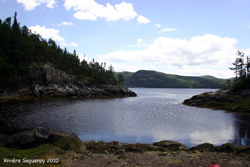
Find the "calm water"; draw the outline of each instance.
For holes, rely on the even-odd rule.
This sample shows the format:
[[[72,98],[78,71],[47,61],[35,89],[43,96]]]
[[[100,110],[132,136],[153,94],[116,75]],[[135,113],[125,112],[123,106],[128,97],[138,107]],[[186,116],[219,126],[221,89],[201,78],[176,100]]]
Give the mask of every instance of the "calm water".
[[[61,99],[39,100],[29,102],[1,103],[0,113],[1,131],[5,133],[9,126],[13,129],[28,129],[40,126],[50,129],[76,133],[83,141],[95,140],[114,141],[114,140],[122,142],[133,143],[139,142],[144,143],[150,143],[162,140],[172,140],[181,142],[189,146],[191,146],[206,142],[218,145],[228,142],[234,142],[239,144],[250,145],[250,117],[237,115],[218,110],[216,111],[207,109],[185,106],[181,104],[183,100],[206,91],[216,91],[205,89],[149,89],[139,88],[134,90],[139,97],[107,99]]]

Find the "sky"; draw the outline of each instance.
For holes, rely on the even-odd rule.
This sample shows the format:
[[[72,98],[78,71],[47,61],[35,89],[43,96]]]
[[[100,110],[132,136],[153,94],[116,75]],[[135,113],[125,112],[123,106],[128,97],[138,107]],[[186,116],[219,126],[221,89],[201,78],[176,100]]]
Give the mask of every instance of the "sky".
[[[53,39],[61,48],[65,48],[72,53],[75,48],[80,60],[84,59],[90,61],[94,59],[99,62],[105,62],[109,65],[112,65],[117,72],[127,71],[134,72],[141,70],[153,70],[171,74],[190,76],[210,75],[221,78],[229,78],[234,76],[234,72],[229,69],[236,57],[236,50],[242,50],[246,55],[250,55],[250,0],[156,0],[152,1],[138,0],[0,0],[0,19],[4,20],[8,17],[13,17],[16,10],[17,12],[17,18],[21,26],[25,25],[34,33],[38,33],[45,39]]]

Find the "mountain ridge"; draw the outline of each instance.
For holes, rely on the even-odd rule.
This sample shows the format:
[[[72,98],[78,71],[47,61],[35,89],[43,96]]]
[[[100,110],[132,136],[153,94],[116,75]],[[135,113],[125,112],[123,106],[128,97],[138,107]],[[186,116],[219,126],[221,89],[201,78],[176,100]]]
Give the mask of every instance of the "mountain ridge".
[[[223,79],[217,78],[213,76],[208,75],[200,76],[184,76],[172,74],[168,74],[152,70],[140,70],[136,72],[131,75],[131,74],[132,73],[126,71],[126,74],[130,74],[131,76],[125,75],[127,76],[124,76],[124,72],[121,72],[121,73],[124,77],[125,78],[124,85],[128,87],[135,87],[156,88],[222,88],[226,87],[226,79]]]

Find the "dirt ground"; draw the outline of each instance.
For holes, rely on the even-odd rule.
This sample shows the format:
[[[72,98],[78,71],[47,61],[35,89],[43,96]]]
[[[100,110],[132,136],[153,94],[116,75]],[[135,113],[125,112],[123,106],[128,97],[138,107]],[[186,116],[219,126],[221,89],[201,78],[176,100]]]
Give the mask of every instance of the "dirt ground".
[[[192,152],[188,151],[174,152],[162,152],[148,151],[150,152],[139,153],[135,153],[131,152],[119,155],[111,154],[90,153],[86,155],[81,155],[77,154],[73,155],[63,155],[66,157],[61,157],[62,165],[66,167],[209,167],[209,162],[214,162],[221,167],[250,167],[250,154],[234,154],[230,153],[210,152]]]

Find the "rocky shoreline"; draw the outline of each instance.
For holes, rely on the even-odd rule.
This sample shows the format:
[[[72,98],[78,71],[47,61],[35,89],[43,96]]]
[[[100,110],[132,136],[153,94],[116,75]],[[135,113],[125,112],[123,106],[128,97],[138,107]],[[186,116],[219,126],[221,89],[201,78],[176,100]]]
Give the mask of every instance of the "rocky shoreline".
[[[117,85],[99,85],[91,84],[89,80],[81,81],[77,80],[75,76],[67,74],[60,70],[53,68],[50,64],[42,65],[33,64],[29,67],[32,72],[32,77],[34,84],[28,86],[24,86],[24,87],[16,91],[4,89],[6,90],[0,90],[0,99],[26,99],[32,97],[74,97],[91,98],[114,97],[133,97],[137,94],[130,90],[126,87]]]
[[[102,141],[96,142],[95,141],[83,142],[74,134],[55,131],[48,131],[41,127],[31,130],[18,133],[10,136],[4,135],[0,135],[0,158],[9,157],[10,159],[26,157],[32,159],[34,155],[36,158],[49,157],[57,157],[60,162],[59,166],[98,166],[102,165],[109,166],[169,166],[167,165],[176,166],[207,166],[212,160],[223,166],[232,166],[235,162],[237,166],[241,167],[246,166],[246,167],[250,166],[250,146],[237,146],[231,143],[227,143],[220,146],[215,146],[209,143],[205,143],[189,148],[183,144],[176,142],[163,140],[165,141],[156,142],[152,144],[132,144],[120,143],[115,141],[106,143]],[[47,148],[41,154],[41,147]],[[21,157],[20,152],[26,152]],[[33,154],[28,154],[30,149]],[[0,161],[0,165],[3,165],[3,161]],[[37,153],[39,153],[39,157],[37,157]]]
[[[0,99],[25,99],[35,97],[71,97],[75,98],[79,97],[84,98],[93,98],[114,97],[133,97],[138,96],[134,92],[125,87],[121,86],[103,85],[104,86],[94,87],[89,87],[82,85],[71,84],[67,85],[51,84],[52,85],[43,86],[37,85],[33,85],[29,87],[20,89],[20,90],[13,92],[4,92],[0,94]]]
[[[250,114],[250,91],[249,89],[247,90],[236,91],[228,90],[220,90],[213,92],[206,92],[199,95],[194,96],[189,99],[184,100],[183,104],[186,105],[191,106],[208,108],[226,110],[227,112]]]

